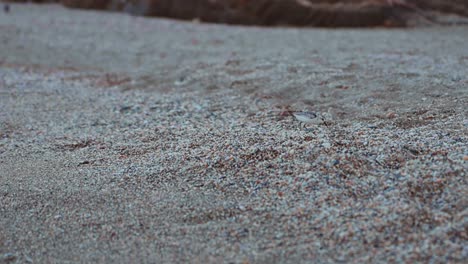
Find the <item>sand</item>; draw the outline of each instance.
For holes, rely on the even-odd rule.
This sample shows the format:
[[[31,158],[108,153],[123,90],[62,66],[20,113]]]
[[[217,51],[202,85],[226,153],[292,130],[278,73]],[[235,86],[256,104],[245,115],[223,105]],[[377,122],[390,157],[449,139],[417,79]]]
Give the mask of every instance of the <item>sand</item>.
[[[370,29],[338,30],[223,26],[137,17],[120,14],[65,9],[57,5],[12,5],[10,14],[0,13],[0,260],[6,263],[130,263],[263,263],[396,262],[461,263],[467,258],[468,194],[466,173],[468,158],[467,132],[468,128],[468,27],[434,27],[411,29]],[[312,111],[322,119],[305,125],[293,117],[292,111]]]

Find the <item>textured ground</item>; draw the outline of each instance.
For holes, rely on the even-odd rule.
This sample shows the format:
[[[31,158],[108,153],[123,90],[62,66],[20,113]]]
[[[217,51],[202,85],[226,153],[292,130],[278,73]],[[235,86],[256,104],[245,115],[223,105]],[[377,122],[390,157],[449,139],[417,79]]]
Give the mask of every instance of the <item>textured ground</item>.
[[[66,10],[58,6],[13,5],[10,14],[0,14],[0,240],[0,261],[8,263],[128,262],[171,263],[175,262],[214,263],[407,262],[460,263],[467,258],[468,194],[466,173],[468,158],[467,132],[468,78],[468,27],[448,27],[405,30],[336,30],[230,27],[134,17],[118,14]],[[312,110],[326,117],[326,123],[302,125],[285,110]]]

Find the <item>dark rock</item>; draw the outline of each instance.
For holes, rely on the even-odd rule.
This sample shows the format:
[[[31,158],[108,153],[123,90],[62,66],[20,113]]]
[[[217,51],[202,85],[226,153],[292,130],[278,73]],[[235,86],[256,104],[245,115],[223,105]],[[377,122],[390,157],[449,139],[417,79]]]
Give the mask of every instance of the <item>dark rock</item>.
[[[468,17],[468,0],[453,0],[449,1],[443,0],[257,0],[253,1],[245,0],[115,0],[31,0],[36,3],[49,2],[59,2],[68,7],[75,8],[120,11],[135,15],[155,16],[189,20],[199,20],[205,22],[248,25],[261,25],[268,26],[279,25],[333,27],[368,27],[383,26],[398,27],[416,24],[420,21],[426,21],[437,22],[430,12],[449,13]],[[12,2],[30,2],[26,0],[8,0]]]

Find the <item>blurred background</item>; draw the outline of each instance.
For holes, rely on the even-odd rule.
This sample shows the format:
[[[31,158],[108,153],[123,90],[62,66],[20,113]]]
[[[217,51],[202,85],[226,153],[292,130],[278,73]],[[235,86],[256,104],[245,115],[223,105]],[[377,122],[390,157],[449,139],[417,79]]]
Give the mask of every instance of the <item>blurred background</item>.
[[[400,27],[453,24],[468,24],[468,0],[462,0],[189,0],[53,0],[8,0],[2,2],[28,2],[43,3],[58,2],[70,8],[93,9],[123,12],[135,15],[156,16],[204,22],[249,25],[278,26],[306,26],[329,27]],[[6,6],[3,10],[10,10]]]

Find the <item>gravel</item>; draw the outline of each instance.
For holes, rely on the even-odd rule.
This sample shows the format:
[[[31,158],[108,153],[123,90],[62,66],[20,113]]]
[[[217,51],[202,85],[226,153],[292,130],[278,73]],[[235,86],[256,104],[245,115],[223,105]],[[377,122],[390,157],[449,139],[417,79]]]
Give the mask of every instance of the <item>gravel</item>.
[[[67,9],[54,5],[13,4],[10,13],[0,15],[0,228],[0,261],[8,263],[20,262],[213,263],[407,262],[460,263],[467,259],[468,193],[466,173],[468,158],[467,130],[468,80],[467,27],[439,27],[399,30],[343,30],[237,27],[191,23]],[[302,112],[324,117],[324,121],[302,124],[293,114]]]

